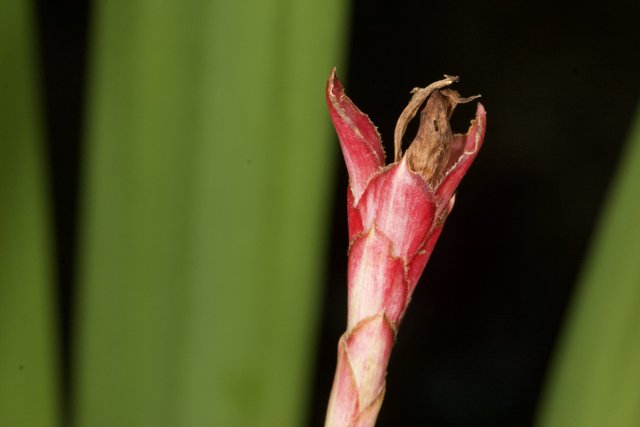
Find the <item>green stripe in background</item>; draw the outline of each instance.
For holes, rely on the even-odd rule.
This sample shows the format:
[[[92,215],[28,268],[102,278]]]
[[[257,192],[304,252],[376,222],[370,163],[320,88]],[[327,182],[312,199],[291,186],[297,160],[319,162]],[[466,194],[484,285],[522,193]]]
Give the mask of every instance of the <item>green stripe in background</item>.
[[[569,426],[592,427],[635,427],[640,425],[640,115],[639,111],[626,148],[623,152],[619,170],[585,264],[573,304],[546,390],[537,425],[541,427],[564,427]]]
[[[324,250],[332,169],[336,149],[324,105],[324,85],[331,67],[342,55],[345,4],[338,0],[237,1],[173,0],[163,2],[114,0],[97,2],[90,89],[79,271],[75,397],[75,425],[79,427],[212,426],[301,426],[306,412]]]
[[[50,214],[46,194],[42,133],[36,70],[37,56],[33,14],[30,1],[4,0],[0,4],[0,426],[50,427],[58,425],[58,406],[56,340],[57,329],[54,322],[54,303],[50,232]]]

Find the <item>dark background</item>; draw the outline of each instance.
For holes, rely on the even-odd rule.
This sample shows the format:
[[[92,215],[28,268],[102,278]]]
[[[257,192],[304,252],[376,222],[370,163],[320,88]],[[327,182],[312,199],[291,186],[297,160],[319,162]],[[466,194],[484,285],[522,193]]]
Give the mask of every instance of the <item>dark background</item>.
[[[347,70],[340,70],[349,96],[377,125],[388,148],[398,114],[405,106],[411,88],[438,80],[444,73],[462,76],[457,88],[464,96],[480,93],[489,116],[485,146],[459,189],[456,206],[407,311],[390,364],[387,391],[378,426],[530,426],[544,377],[577,274],[636,107],[640,90],[640,13],[636,2],[615,0],[591,4],[583,2],[486,2],[464,0],[453,2],[356,0],[352,4]],[[72,264],[75,252],[78,168],[83,156],[82,133],[91,3],[87,1],[40,0],[37,7],[48,143],[57,237],[59,303],[62,319],[64,377],[68,396],[70,356],[70,331],[74,283]],[[328,249],[327,282],[308,425],[321,426],[333,375],[337,342],[346,324],[346,225],[345,202],[346,174],[340,157],[336,157],[341,173],[336,177],[332,240]],[[474,107],[460,107],[453,122],[457,131],[465,131]]]

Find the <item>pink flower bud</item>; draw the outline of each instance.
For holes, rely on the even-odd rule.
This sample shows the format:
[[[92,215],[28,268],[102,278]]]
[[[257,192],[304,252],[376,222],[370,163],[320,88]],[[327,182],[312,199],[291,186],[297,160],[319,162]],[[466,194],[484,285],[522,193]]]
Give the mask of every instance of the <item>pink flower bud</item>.
[[[457,104],[468,102],[476,98],[463,98],[447,87],[459,79],[449,76],[422,89],[414,89],[412,98],[398,120],[394,135],[394,162],[385,166],[385,158],[380,136],[368,116],[361,112],[345,94],[334,68],[328,81],[326,95],[330,114],[338,135],[349,176],[349,188],[347,194],[349,234],[348,289],[348,315],[347,330],[340,340],[338,351],[338,362],[325,425],[331,427],[374,426],[384,396],[386,369],[397,331],[412,294],[439,236],[447,216],[453,207],[456,188],[479,151],[484,138],[486,113],[482,105],[478,102],[476,116],[466,134],[452,134],[449,120]],[[420,125],[414,140],[403,156],[402,141],[407,125],[426,101],[420,115]]]

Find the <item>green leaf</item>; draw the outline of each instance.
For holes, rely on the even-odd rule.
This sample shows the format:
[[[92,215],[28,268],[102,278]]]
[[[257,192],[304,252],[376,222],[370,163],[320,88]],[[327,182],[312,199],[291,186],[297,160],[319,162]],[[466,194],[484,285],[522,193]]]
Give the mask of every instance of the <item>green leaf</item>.
[[[96,7],[85,174],[80,271],[75,422],[79,426],[298,426],[305,415],[315,334],[318,290],[324,258],[329,192],[336,149],[324,103],[324,85],[332,65],[340,58],[345,5],[340,0],[244,0],[170,0],[163,2],[98,1]]]
[[[3,0],[0,4],[0,234],[0,426],[48,427],[58,425],[56,334],[53,312],[53,301],[49,206],[46,197],[41,126],[35,70],[36,53],[32,11],[29,2],[18,0]]]
[[[639,110],[610,195],[580,280],[544,398],[538,425],[544,427],[566,426],[597,427],[634,427],[640,425],[640,114]]]

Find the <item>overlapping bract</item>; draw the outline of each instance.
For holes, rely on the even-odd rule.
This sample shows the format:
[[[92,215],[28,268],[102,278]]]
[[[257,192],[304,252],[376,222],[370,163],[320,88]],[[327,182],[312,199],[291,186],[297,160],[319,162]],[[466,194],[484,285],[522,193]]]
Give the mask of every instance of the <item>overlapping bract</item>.
[[[350,249],[348,265],[348,321],[347,330],[340,340],[338,351],[338,363],[325,426],[330,427],[374,426],[384,395],[386,369],[398,328],[411,296],[439,236],[446,218],[453,206],[456,188],[480,149],[484,138],[486,114],[481,104],[477,106],[476,117],[466,134],[454,134],[450,140],[450,155],[435,185],[429,184],[422,175],[411,170],[405,156],[386,166],[380,136],[369,118],[357,108],[345,93],[333,70],[328,82],[326,94],[330,114],[338,135],[349,176],[349,188],[347,194]],[[437,89],[453,83],[457,78],[448,77],[431,85]],[[402,153],[397,146],[396,153]]]

